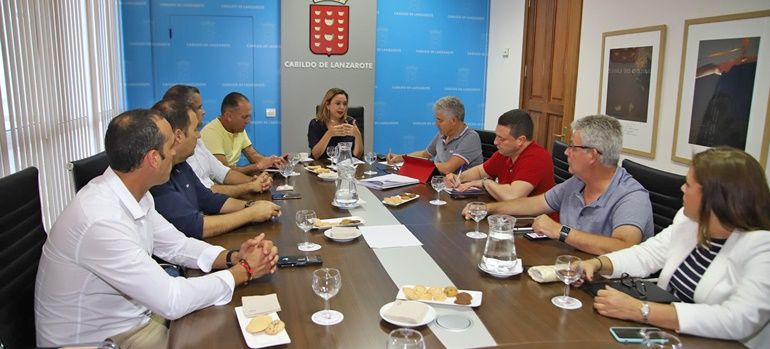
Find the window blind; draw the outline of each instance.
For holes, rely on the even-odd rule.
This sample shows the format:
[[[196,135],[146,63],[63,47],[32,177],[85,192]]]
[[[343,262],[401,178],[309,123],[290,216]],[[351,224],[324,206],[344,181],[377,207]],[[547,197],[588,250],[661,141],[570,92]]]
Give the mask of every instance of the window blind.
[[[115,0],[76,0],[54,1],[24,0],[3,0],[0,10],[0,93],[2,100],[0,108],[0,174],[4,176],[31,166],[39,168],[44,221],[46,228],[50,228],[58,215],[74,195],[74,189],[67,163],[95,154],[103,149],[103,136],[110,119],[124,110],[122,41],[119,2]]]

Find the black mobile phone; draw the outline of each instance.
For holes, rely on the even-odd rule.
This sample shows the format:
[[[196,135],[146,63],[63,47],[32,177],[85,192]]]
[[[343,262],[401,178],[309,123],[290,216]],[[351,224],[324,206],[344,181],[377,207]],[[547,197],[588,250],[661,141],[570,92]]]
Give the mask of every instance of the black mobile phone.
[[[299,199],[302,197],[300,193],[296,192],[287,192],[285,193],[273,193],[271,197],[272,197],[273,200],[280,200],[295,199]]]
[[[305,256],[299,255],[295,255],[291,256],[280,256],[277,265],[280,267],[307,266],[305,265],[317,265],[322,264],[322,260],[320,256],[316,255],[309,255]]]
[[[531,232],[531,228],[514,228],[517,229],[523,229],[521,230],[529,229],[530,231],[525,233],[524,232],[524,237],[530,240],[535,240],[550,239],[547,235],[537,232],[532,231]]]
[[[653,327],[610,327],[609,331],[616,341],[623,343],[641,343],[644,339],[643,333],[649,331],[654,331],[660,329]]]

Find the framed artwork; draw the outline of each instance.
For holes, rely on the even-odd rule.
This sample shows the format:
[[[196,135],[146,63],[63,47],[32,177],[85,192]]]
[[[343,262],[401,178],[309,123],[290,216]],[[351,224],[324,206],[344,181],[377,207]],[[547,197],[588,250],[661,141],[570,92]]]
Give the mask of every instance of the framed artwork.
[[[651,158],[655,157],[659,103],[659,95],[666,34],[666,25],[655,26],[608,32],[603,33],[599,90],[598,113],[613,116],[619,120],[623,129],[623,152]]]
[[[756,158],[762,165],[766,166],[770,133],[770,114],[768,108],[770,85],[770,10],[686,20],[684,33],[676,116],[672,161],[689,164],[693,154],[715,146],[730,146],[744,150]]]

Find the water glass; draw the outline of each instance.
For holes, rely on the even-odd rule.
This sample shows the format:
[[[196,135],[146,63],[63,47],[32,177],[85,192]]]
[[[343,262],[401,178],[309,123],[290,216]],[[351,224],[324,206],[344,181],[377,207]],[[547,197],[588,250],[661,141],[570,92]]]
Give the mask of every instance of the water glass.
[[[565,290],[563,296],[557,296],[552,298],[552,303],[558,307],[565,309],[577,309],[583,306],[581,301],[575,298],[569,296],[570,284],[571,284],[579,280],[582,276],[582,265],[581,260],[579,257],[568,255],[561,255],[556,258],[555,267],[556,275],[561,281],[565,283]]]
[[[321,246],[317,244],[309,242],[309,238],[308,233],[313,227],[315,223],[316,217],[316,213],[312,210],[301,210],[296,212],[295,219],[296,223],[299,228],[304,232],[305,241],[298,244],[298,249],[301,251],[315,251],[321,248]]]
[[[506,215],[493,215],[488,217],[489,227],[489,232],[481,262],[483,269],[493,275],[498,276],[510,276],[515,272],[517,261],[517,257],[514,240],[513,228],[517,218]]]
[[[377,174],[377,172],[372,170],[372,166],[375,162],[377,158],[376,154],[371,151],[366,153],[364,157],[364,161],[368,164],[369,168],[369,170],[363,173],[367,175],[372,175]]]
[[[661,330],[651,330],[642,332],[643,340],[641,344],[640,348],[651,349],[681,349],[683,346],[679,338],[674,335]]]
[[[339,291],[341,287],[341,276],[339,270],[331,268],[323,268],[313,271],[312,289],[317,295],[324,299],[324,303],[325,307],[323,311],[319,311],[313,314],[311,318],[314,323],[325,326],[337,324],[342,321],[344,317],[342,313],[334,310],[330,310],[329,302],[330,298],[334,297]]]
[[[279,172],[285,179],[285,184],[276,188],[276,190],[281,191],[290,191],[294,189],[290,184],[290,177],[294,171],[294,167],[291,161],[287,161],[278,166]]]
[[[329,159],[332,164],[336,164],[336,158],[338,154],[338,148],[335,146],[330,146],[326,148],[326,153]]]
[[[386,349],[425,349],[425,343],[422,334],[416,330],[405,328],[399,328],[390,332],[386,346]]]
[[[433,189],[437,191],[437,196],[435,200],[430,200],[430,204],[438,206],[444,205],[447,203],[440,199],[440,193],[445,189],[444,176],[433,176],[431,179],[431,185]]]
[[[468,212],[476,223],[475,231],[465,233],[467,237],[475,239],[482,239],[487,237],[487,233],[480,232],[479,227],[479,222],[484,219],[488,212],[487,208],[485,203],[481,202],[472,202],[468,204]]]

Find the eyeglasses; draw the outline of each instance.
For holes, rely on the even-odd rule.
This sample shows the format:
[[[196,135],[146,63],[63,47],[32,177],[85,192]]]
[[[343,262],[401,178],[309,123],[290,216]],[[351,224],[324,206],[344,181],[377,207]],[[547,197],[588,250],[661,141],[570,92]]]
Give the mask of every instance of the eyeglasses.
[[[646,286],[643,280],[639,278],[632,277],[627,273],[623,273],[620,279],[620,283],[628,288],[635,289],[639,295],[639,299],[646,299]]]
[[[596,150],[599,155],[603,155],[603,153],[598,149],[594,147],[579,145],[575,145],[571,143],[566,146],[571,149],[574,148],[578,148],[586,150]]]

